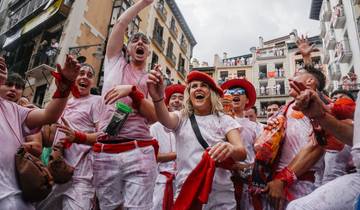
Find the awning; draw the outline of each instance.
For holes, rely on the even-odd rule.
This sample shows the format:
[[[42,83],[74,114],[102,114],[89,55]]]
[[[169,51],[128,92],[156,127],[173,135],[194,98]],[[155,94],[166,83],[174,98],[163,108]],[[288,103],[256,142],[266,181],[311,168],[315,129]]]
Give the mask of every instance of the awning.
[[[22,31],[23,28],[20,29],[14,34],[13,35],[6,38],[4,43],[3,48],[4,48],[15,41],[16,40],[21,37]]]
[[[62,4],[62,1],[64,0],[57,0],[54,4],[49,7],[43,12],[26,23],[24,27],[23,28],[22,34],[24,34],[30,31],[39,25],[47,20],[55,14],[56,14]]]

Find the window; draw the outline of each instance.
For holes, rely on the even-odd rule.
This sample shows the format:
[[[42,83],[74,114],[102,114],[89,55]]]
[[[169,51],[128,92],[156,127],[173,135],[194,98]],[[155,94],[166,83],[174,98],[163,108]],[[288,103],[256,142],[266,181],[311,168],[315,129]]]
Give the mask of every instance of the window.
[[[285,85],[284,81],[276,81],[276,84],[274,88],[276,90],[274,91],[275,95],[284,95],[285,93]]]
[[[135,4],[130,0],[116,0],[114,4],[112,15],[110,23],[110,27],[112,27],[116,22],[119,16],[127,9],[132,5]],[[138,15],[129,23],[127,30],[127,34],[129,38],[132,34],[133,34],[139,31],[139,25],[141,21],[141,20]]]
[[[158,57],[156,53],[154,52],[153,52],[151,61],[151,65],[150,68],[153,69],[155,64],[159,63],[158,62]]]
[[[245,77],[246,77],[246,71],[244,70],[238,70],[237,72],[237,76],[238,78]]]
[[[263,81],[259,83],[259,87],[260,95],[269,95],[270,93],[270,86],[269,88],[268,83],[266,80],[265,82]]]
[[[174,46],[172,40],[171,42],[171,38],[168,39],[167,52],[166,54],[168,57],[172,57],[173,53],[173,48]]]
[[[264,79],[267,78],[267,65],[259,65],[259,77],[260,79]]]
[[[284,77],[284,74],[283,63],[277,63],[279,64],[275,64],[275,77],[279,78],[280,77]]]
[[[170,28],[171,30],[175,30],[175,26],[176,28],[175,24],[175,20],[173,16],[171,19]]]
[[[159,23],[157,17],[155,20],[153,35],[155,40],[160,44],[162,44],[163,40],[163,28]]]
[[[40,107],[42,107],[43,101],[44,101],[45,93],[47,88],[47,84],[39,86],[36,88],[35,95],[33,101],[34,104]]]
[[[222,81],[225,81],[228,77],[228,71],[220,71],[220,77]]]
[[[181,55],[180,53],[179,55],[179,59],[178,70],[180,71],[184,71],[185,69],[185,60]]]

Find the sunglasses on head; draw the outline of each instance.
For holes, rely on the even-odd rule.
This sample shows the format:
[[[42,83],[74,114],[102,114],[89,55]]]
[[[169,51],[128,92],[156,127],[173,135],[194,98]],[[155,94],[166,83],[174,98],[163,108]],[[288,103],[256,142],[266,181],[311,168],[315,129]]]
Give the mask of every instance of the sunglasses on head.
[[[243,95],[247,92],[243,89],[241,88],[233,88],[235,89],[231,89],[225,90],[225,94],[232,95]]]
[[[137,34],[134,34],[130,41],[133,42],[137,42],[140,38],[145,44],[149,44],[149,40],[145,34],[139,33],[135,33]]]

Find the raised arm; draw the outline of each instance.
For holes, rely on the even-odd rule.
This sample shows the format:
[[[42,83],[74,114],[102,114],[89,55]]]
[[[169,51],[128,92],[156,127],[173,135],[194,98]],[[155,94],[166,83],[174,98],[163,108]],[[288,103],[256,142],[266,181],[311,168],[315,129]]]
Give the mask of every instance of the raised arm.
[[[7,69],[5,61],[6,60],[2,57],[0,57],[0,85],[4,84],[7,78]]]
[[[170,113],[167,108],[164,101],[164,84],[163,77],[160,70],[160,66],[156,65],[154,69],[155,70],[151,70],[147,82],[149,93],[153,101],[154,106],[158,121],[166,127],[170,129],[174,129],[178,126],[179,120],[178,116],[174,113]]]
[[[56,79],[56,83],[57,89],[52,99],[46,107],[45,109],[36,109],[30,112],[27,117],[25,121],[26,126],[31,129],[40,127],[44,125],[49,124],[56,123],[60,117],[66,105],[70,91],[74,86],[74,82],[76,78],[79,73],[80,66],[75,58],[68,55],[63,69],[60,65],[57,65],[57,69],[60,76],[58,77],[61,79]]]
[[[311,54],[314,50],[315,44],[314,44],[310,46],[310,44],[307,38],[302,35],[296,42],[297,46],[299,50],[297,51],[302,55],[304,62],[305,65],[308,65],[312,63]]]
[[[123,13],[118,19],[114,26],[112,31],[109,37],[109,40],[107,45],[106,54],[107,58],[110,59],[119,55],[120,55],[122,47],[123,47],[124,37],[126,29],[133,18],[135,18],[140,11],[149,5],[154,1],[152,0],[141,0],[137,2]]]

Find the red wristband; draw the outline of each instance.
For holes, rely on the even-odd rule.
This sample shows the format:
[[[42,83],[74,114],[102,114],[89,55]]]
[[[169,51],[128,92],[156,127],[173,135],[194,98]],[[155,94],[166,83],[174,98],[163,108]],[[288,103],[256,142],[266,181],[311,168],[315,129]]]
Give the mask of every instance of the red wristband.
[[[145,97],[143,93],[142,92],[138,90],[136,86],[134,86],[133,85],[132,90],[129,95],[129,96],[132,100],[132,106],[134,109],[138,109],[140,108],[141,102]]]
[[[78,131],[75,131],[75,142],[77,143],[81,143],[79,144],[84,143],[85,143],[87,139],[87,138],[86,134]]]
[[[52,76],[54,77],[56,82],[57,88],[52,98],[66,98],[70,95],[70,91],[73,95],[73,96],[77,98],[80,97],[80,94],[78,89],[74,81],[70,81],[66,79],[63,75],[57,72],[51,72]],[[66,85],[68,88],[64,90],[60,90],[59,87],[61,84]]]
[[[296,174],[287,167],[285,167],[285,168],[275,175],[274,179],[278,179],[279,180],[284,181],[287,187],[291,186],[297,179],[297,178]]]

